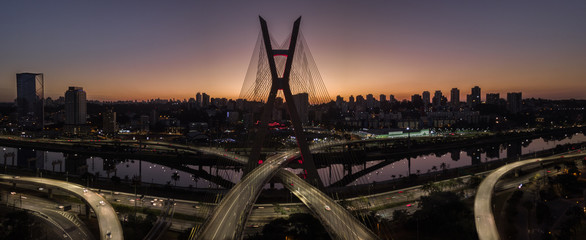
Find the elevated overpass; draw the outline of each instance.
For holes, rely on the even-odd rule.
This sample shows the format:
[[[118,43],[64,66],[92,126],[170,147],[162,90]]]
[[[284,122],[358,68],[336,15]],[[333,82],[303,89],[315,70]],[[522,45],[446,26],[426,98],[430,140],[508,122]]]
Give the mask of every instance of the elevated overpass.
[[[100,239],[106,240],[108,239],[119,240],[123,240],[123,231],[117,215],[112,206],[100,195],[84,188],[83,186],[62,181],[43,178],[27,177],[22,177],[0,174],[0,181],[9,182],[16,184],[30,184],[44,187],[48,189],[58,189],[73,195],[80,199],[95,212],[99,225]]]
[[[566,160],[567,158],[582,157],[586,156],[586,153],[569,153],[567,154],[554,156],[543,158],[537,158],[520,161],[508,164],[494,171],[484,179],[478,188],[475,199],[474,206],[474,213],[477,232],[480,240],[497,240],[501,239],[498,231],[493,213],[492,204],[492,198],[496,184],[502,177],[520,167],[533,165],[537,165],[562,159]]]
[[[243,228],[253,203],[261,192],[263,187],[273,176],[277,175],[282,179],[288,179],[289,182],[295,182],[300,186],[303,181],[305,191],[298,191],[292,192],[301,199],[305,199],[304,203],[308,204],[308,206],[324,224],[332,236],[347,236],[342,239],[376,239],[376,236],[356,220],[333,200],[297,176],[285,170],[280,171],[276,171],[291,161],[300,158],[300,153],[294,150],[284,153],[275,155],[270,158],[278,161],[271,161],[274,168],[270,168],[260,172],[262,177],[256,177],[251,179],[253,183],[241,184],[245,179],[238,183],[246,187],[234,187],[231,189],[245,189],[248,194],[248,200],[243,209],[238,210],[241,214],[240,223],[235,231],[237,234],[241,234]],[[66,146],[85,146],[89,147],[102,146],[122,146],[128,148],[133,147],[139,149],[143,149],[147,146],[157,146],[165,148],[209,156],[213,156],[209,159],[220,158],[238,165],[243,165],[248,162],[248,158],[234,154],[218,148],[189,146],[180,144],[152,141],[135,141],[131,140],[119,141],[73,140],[38,139],[34,140],[22,139],[18,141],[27,141],[39,144],[50,144],[54,146],[46,146],[44,147]],[[357,141],[342,141],[313,145],[309,148],[313,150],[318,150],[330,147],[335,147],[344,146],[350,144],[359,144],[363,142],[371,142],[374,140],[361,140]],[[229,188],[235,184],[223,179],[215,179],[211,175],[203,170],[208,179],[219,184],[224,187]],[[172,167],[185,172],[192,172],[197,170],[183,166],[179,163],[173,164],[169,161],[165,164],[172,164]],[[318,215],[323,213],[325,204],[331,208],[334,215],[327,218],[322,218]],[[339,226],[345,222],[349,229],[353,229],[353,232],[348,232],[340,231]],[[241,201],[246,194],[232,194],[235,201]],[[278,159],[284,154],[288,155],[287,160],[283,161]],[[224,198],[223,202],[229,202],[230,194]],[[269,166],[267,161],[261,166]],[[229,233],[229,231],[221,231],[224,233]],[[225,239],[231,239],[230,236]],[[312,195],[319,192],[320,194]],[[216,235],[213,239],[217,239]]]
[[[378,239],[378,237],[367,228],[352,217],[346,210],[329,197],[294,174],[282,169],[286,164],[295,159],[301,154],[299,150],[291,150],[270,157],[263,163],[248,174],[237,184],[231,189],[229,193],[225,196],[197,235],[197,239],[240,239],[243,229],[254,203],[260,194],[264,185],[274,176],[278,174],[281,179],[286,179],[287,182],[300,185],[298,189],[293,189],[295,194],[314,212],[326,227],[331,236],[342,239]],[[324,144],[309,146],[311,150],[334,146],[348,144],[344,141],[332,142]],[[354,231],[349,232],[345,232],[340,228],[349,228]],[[347,225],[338,224],[346,220]],[[325,212],[328,217],[319,216]],[[325,209],[326,204],[331,210]],[[300,189],[303,185],[304,189]]]

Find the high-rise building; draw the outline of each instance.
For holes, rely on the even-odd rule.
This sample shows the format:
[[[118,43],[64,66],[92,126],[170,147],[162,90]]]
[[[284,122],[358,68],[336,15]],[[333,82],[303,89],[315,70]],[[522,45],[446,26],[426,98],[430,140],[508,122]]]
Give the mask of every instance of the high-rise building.
[[[103,122],[103,126],[102,128],[104,133],[109,134],[113,134],[117,132],[118,128],[116,118],[116,112],[114,112],[112,108],[107,108],[106,111],[102,113]]]
[[[379,99],[380,103],[386,102],[386,95],[384,94],[380,94]]]
[[[363,96],[361,95],[357,95],[356,98],[356,103],[359,104],[364,104],[365,100]]]
[[[487,93],[486,96],[486,104],[498,105],[497,104],[499,103],[500,95],[499,93]]]
[[[426,107],[430,105],[430,100],[431,100],[430,96],[430,92],[428,91],[424,91],[422,94],[422,98],[424,106]]]
[[[366,98],[366,102],[367,108],[373,108],[374,106],[374,102],[375,100],[372,94],[367,94]]]
[[[412,104],[416,107],[420,107],[424,104],[423,103],[421,95],[417,94],[415,94],[411,96],[411,100]]]
[[[459,104],[460,100],[460,90],[457,88],[452,88],[450,94],[451,92],[451,96],[450,101],[451,105],[456,106]]]
[[[17,79],[17,111],[20,123],[24,125],[42,129],[44,126],[44,75],[41,73],[19,73],[16,75]]]
[[[343,97],[342,98],[339,94],[336,98],[336,105],[337,107],[341,107],[342,106],[344,102]]]
[[[196,95],[196,102],[197,106],[201,107],[202,105],[202,96],[200,92],[199,91]]]
[[[432,99],[433,103],[433,106],[436,107],[441,105],[442,97],[442,92],[440,90],[436,90],[434,94],[433,101]]]
[[[300,93],[292,96],[300,119],[303,123],[307,123],[308,121],[309,98],[309,93]]]
[[[468,100],[468,104],[473,107],[476,106],[481,103],[481,91],[480,87],[476,86],[471,89],[471,91],[470,98],[466,100]]]
[[[66,115],[65,124],[70,125],[85,125],[87,117],[87,111],[86,92],[80,87],[70,87],[65,93],[65,113]]]
[[[394,96],[395,95],[390,94],[389,97],[389,102],[392,103],[396,102],[396,100]]]
[[[210,103],[210,96],[208,94],[204,93],[202,93],[202,102],[201,106],[204,107],[209,105]]]
[[[64,132],[70,134],[78,135],[87,133],[88,129],[86,125],[87,115],[87,107],[86,94],[82,87],[70,87],[65,93],[65,121]]]
[[[355,101],[355,99],[353,95],[352,94],[349,98],[349,103],[354,103]]]
[[[520,92],[513,92],[511,93],[507,93],[507,110],[511,112],[512,113],[519,113],[522,109],[522,93]]]

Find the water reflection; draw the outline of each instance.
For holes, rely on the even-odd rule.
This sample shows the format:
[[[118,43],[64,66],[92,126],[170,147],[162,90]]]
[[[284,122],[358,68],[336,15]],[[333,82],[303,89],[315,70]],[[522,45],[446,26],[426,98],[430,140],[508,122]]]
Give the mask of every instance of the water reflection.
[[[115,176],[128,181],[135,179],[143,183],[176,185],[182,187],[210,189],[227,188],[226,186],[238,182],[244,174],[241,170],[231,166],[215,166],[183,165],[168,166],[140,160],[128,159],[104,158],[92,156],[86,156],[56,152],[38,151],[34,149],[1,147],[2,164],[6,166],[16,166],[23,168],[36,169],[74,175],[92,174],[105,180]],[[553,137],[549,136],[536,139],[527,139],[501,144],[493,144],[472,148],[447,150],[425,155],[403,159],[370,161],[359,164],[349,164],[335,163],[317,170],[325,186],[348,186],[399,179],[414,174],[419,175],[489,162],[503,157],[512,158],[518,158],[522,155],[553,148],[558,144],[577,143],[586,141],[586,136],[581,133]],[[301,175],[302,169],[289,169]],[[226,181],[221,184],[217,182],[218,177]],[[275,188],[281,188],[281,184],[274,184]],[[176,181],[172,177],[176,173]]]

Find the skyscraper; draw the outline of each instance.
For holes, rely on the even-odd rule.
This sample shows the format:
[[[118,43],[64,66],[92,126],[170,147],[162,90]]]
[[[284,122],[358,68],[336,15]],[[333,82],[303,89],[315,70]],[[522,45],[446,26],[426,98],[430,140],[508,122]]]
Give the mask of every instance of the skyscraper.
[[[386,95],[384,94],[380,94],[379,99],[379,100],[381,103],[386,102]]]
[[[202,96],[200,92],[199,91],[196,95],[196,100],[197,106],[201,107],[202,105]]]
[[[419,94],[415,94],[411,96],[411,101],[412,103],[416,108],[421,107],[422,107],[423,103],[422,98]]]
[[[108,108],[105,112],[102,113],[103,121],[103,126],[102,128],[104,133],[108,134],[112,134],[117,132],[118,130],[116,118],[116,112],[114,112],[112,108]]]
[[[337,107],[341,107],[342,106],[344,102],[343,97],[342,97],[339,95],[337,95],[336,100],[336,105]]]
[[[209,105],[210,103],[210,96],[208,94],[204,93],[202,93],[202,102],[201,106],[204,107]]]
[[[476,86],[471,89],[471,94],[469,99],[468,100],[468,104],[473,107],[476,106],[481,103],[481,89],[477,86]]]
[[[451,105],[456,106],[459,104],[460,100],[460,90],[457,88],[452,88],[451,91],[451,96],[450,101]]]
[[[519,113],[522,109],[522,93],[520,92],[513,92],[511,93],[507,93],[507,110],[508,110],[512,113]]]
[[[423,103],[425,107],[429,106],[431,98],[430,100],[430,93],[429,91],[425,91],[422,93],[422,97]]]
[[[44,75],[41,73],[17,73],[17,110],[21,124],[43,129],[44,125]]]
[[[440,90],[436,90],[434,94],[433,101],[433,106],[436,107],[441,105],[442,96],[442,92]]]
[[[365,98],[361,95],[357,95],[355,101],[356,99],[356,103],[359,104],[364,104],[365,100]]]
[[[65,93],[65,109],[66,119],[65,124],[70,125],[85,125],[86,123],[87,108],[86,97],[86,92],[80,87],[70,87]]]
[[[375,100],[372,94],[367,94],[366,98],[366,102],[367,108],[373,108],[374,106],[374,102]]]
[[[487,93],[486,96],[486,104],[490,104],[497,105],[499,101],[500,97],[500,94],[498,93]]]

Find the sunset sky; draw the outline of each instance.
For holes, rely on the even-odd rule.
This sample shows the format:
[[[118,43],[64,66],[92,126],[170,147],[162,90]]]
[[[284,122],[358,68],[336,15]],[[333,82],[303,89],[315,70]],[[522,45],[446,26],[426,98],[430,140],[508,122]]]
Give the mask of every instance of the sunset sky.
[[[482,99],[489,92],[499,93],[505,98],[507,92],[522,91],[524,97],[538,97],[554,99],[586,99],[586,1],[350,1],[73,1],[25,1],[8,0],[0,2],[0,102],[13,101],[16,96],[16,72],[37,72],[45,74],[45,95],[54,98],[62,96],[69,86],[82,86],[91,100],[139,100],[155,98],[191,98],[198,92],[205,92],[214,97],[237,98],[260,30],[258,15],[265,17],[275,39],[282,41],[290,32],[294,20],[302,15],[301,29],[331,97],[365,94],[394,94],[399,100],[424,91],[442,90],[446,96],[452,87],[459,87],[463,100],[475,84],[482,88]]]

